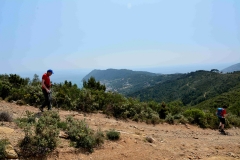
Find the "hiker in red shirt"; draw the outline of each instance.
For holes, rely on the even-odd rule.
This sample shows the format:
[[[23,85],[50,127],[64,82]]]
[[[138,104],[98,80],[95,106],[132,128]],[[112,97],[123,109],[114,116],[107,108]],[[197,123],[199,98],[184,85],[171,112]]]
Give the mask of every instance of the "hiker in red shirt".
[[[218,129],[219,127],[219,131],[224,133],[225,131],[224,130],[225,120],[226,114],[226,110],[227,106],[225,104],[222,108],[218,108],[216,113],[219,119],[220,122],[219,125]]]
[[[43,113],[43,110],[46,105],[48,106],[48,110],[51,110],[51,103],[50,99],[51,100],[50,96],[51,90],[50,91],[51,84],[50,77],[53,73],[54,72],[50,69],[46,71],[48,72],[46,73],[44,73],[42,77],[42,90],[45,100],[41,107],[39,108]]]

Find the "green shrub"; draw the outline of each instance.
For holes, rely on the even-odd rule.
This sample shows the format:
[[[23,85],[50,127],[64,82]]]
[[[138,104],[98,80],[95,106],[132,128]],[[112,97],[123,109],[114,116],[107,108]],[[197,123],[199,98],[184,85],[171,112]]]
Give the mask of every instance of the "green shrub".
[[[153,125],[158,124],[160,123],[160,121],[159,116],[156,114],[152,116],[151,120],[151,124],[155,124]]]
[[[139,122],[139,115],[137,114],[136,113],[132,119],[134,121]]]
[[[57,123],[58,128],[65,130],[67,130],[68,126],[67,122],[62,121]]]
[[[226,127],[237,126],[235,127],[240,127],[240,117],[236,115],[230,114],[228,114],[228,116],[226,118],[227,123]]]
[[[96,144],[96,146],[102,146],[100,145],[104,144],[104,137],[105,139],[104,133],[100,130],[102,129],[98,129],[96,133],[94,135],[95,140]]]
[[[111,140],[118,140],[120,137],[120,132],[118,132],[113,129],[112,129],[108,131],[107,132],[106,134],[108,139]]]
[[[186,119],[183,115],[178,119],[178,123],[185,124],[189,123],[188,122],[187,117]]]
[[[238,115],[236,116],[240,117],[240,106],[239,108],[240,104],[240,100],[239,100],[237,101],[233,104],[233,105],[229,107],[228,111],[233,114]]]
[[[218,118],[215,114],[210,112],[206,112],[205,114],[206,124],[207,122],[207,127],[213,129],[217,129],[219,124],[219,122]]]
[[[174,115],[173,114],[174,119],[180,119],[184,116],[183,115],[179,113]]]
[[[57,147],[57,144],[59,132],[57,125],[60,121],[60,118],[58,113],[53,111],[47,111],[49,112],[44,112],[37,122],[33,125],[29,125],[25,126],[24,131],[25,131],[25,135],[24,139],[20,142],[21,155],[25,157],[41,157],[45,156],[52,151]]]
[[[165,121],[166,122],[170,124],[174,124],[174,116],[170,115],[172,114],[170,113],[166,116]]]
[[[80,147],[85,149],[90,152],[93,152],[93,148],[102,144],[102,141],[101,132],[98,133],[98,131],[94,136],[94,134],[93,130],[88,127],[87,123],[83,120],[75,120],[71,117],[67,117],[66,121],[68,125],[67,128],[67,133],[69,136],[70,140],[74,142],[75,143],[75,147],[80,148]]]
[[[0,81],[0,98],[1,96],[3,100],[4,99],[9,96],[11,89],[11,84],[8,82],[4,81]]]
[[[184,112],[183,115],[187,118],[190,123],[194,124],[198,124],[200,127],[205,128],[207,125],[205,117],[205,113],[202,110],[194,108],[193,109],[189,109]]]
[[[106,90],[106,86],[99,83],[101,82],[97,81],[96,81],[94,77],[91,77],[87,80],[89,81],[85,81],[84,79],[83,83],[83,87],[86,88],[88,88],[94,90],[101,90],[105,91]]]
[[[21,118],[17,118],[15,121],[15,122],[20,128],[24,128],[28,125],[30,125],[30,126],[34,124],[35,124],[36,120],[35,114],[34,113],[27,110],[26,112],[25,110],[26,117]]]
[[[10,103],[13,99],[13,101],[22,100],[24,99],[24,89],[22,88],[12,88],[8,97],[7,98],[7,99]]]
[[[181,123],[184,124],[188,123],[188,119],[185,117],[180,113],[173,115],[174,119],[174,121],[175,119],[177,123]]]
[[[9,113],[4,111],[5,112],[0,112],[0,121],[11,122],[12,122],[13,118],[12,117]]]
[[[0,159],[5,159],[4,150],[5,150],[5,146],[8,144],[10,144],[8,140],[6,139],[1,139],[0,142]]]
[[[143,105],[140,105],[139,111],[136,111],[140,113],[138,113],[133,116],[132,120],[137,121],[143,121],[147,123],[148,124],[157,124],[161,121],[160,120],[158,113],[151,109],[147,104],[143,103],[141,104]]]
[[[169,109],[169,113],[171,113],[173,115],[181,114],[183,112],[184,106],[182,102],[183,101],[177,100],[175,101],[173,101],[167,104],[167,105]]]
[[[77,148],[81,147],[85,149],[91,153],[93,152],[93,149],[96,145],[94,137],[90,134],[86,134],[82,133],[83,134],[79,134],[79,137],[77,141],[76,142],[76,146]]]
[[[37,106],[35,105],[40,105],[44,99],[41,88],[39,85],[33,86],[28,85],[28,86],[25,87],[25,92],[23,98],[24,102],[30,105]]]
[[[79,97],[76,102],[77,104],[76,109],[80,111],[87,112],[92,112],[96,109],[95,106],[96,105],[93,105],[95,99],[90,90],[85,89],[81,91]]]

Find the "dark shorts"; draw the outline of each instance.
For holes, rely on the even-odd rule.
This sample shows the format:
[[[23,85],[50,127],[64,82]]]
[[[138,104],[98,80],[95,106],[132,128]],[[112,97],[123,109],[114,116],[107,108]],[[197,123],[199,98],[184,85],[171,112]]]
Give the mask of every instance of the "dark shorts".
[[[220,122],[223,124],[225,124],[225,118],[219,117],[218,117]]]

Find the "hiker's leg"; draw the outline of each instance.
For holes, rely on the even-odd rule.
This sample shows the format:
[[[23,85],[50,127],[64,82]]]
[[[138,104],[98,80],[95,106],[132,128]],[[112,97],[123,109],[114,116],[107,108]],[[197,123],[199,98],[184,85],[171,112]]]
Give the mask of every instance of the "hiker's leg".
[[[52,109],[51,100],[51,93],[48,93],[48,105],[47,103],[48,107],[48,110],[51,110]]]
[[[222,123],[221,127],[220,132],[225,133],[224,129],[225,123],[225,118],[221,118],[221,125]]]
[[[225,122],[225,118],[222,118],[222,131],[224,131]]]
[[[219,123],[219,128],[223,127],[222,126],[222,122]]]
[[[222,126],[222,121],[220,117],[218,118],[219,120],[219,124],[218,129],[221,130]]]
[[[44,96],[44,100],[45,98],[44,102],[41,107],[43,109],[47,104],[48,106],[49,99],[48,101],[49,97],[48,99],[48,94],[46,90],[44,89],[42,89],[43,94]]]

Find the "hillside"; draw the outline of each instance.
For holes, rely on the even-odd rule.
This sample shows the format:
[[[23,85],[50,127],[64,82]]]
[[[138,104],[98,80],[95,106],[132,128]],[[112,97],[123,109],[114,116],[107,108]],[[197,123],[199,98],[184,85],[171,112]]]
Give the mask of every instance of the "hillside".
[[[240,98],[240,85],[239,85],[231,89],[230,90],[230,91],[223,93],[213,98],[207,100],[200,103],[195,106],[194,107],[206,110],[207,109],[212,111],[213,113],[216,109],[217,108],[222,106],[222,104],[227,104],[229,106],[228,111],[235,114],[235,115],[240,116]]]
[[[117,159],[134,160],[136,159],[141,160],[150,160],[154,159],[159,160],[163,159],[168,160],[202,159],[205,160],[230,160],[239,159],[240,155],[239,151],[240,147],[240,128],[232,128],[227,130],[228,135],[222,135],[216,130],[206,129],[202,129],[195,126],[179,124],[171,125],[165,123],[154,125],[149,125],[139,122],[117,120],[112,118],[106,118],[105,115],[99,113],[95,114],[84,114],[74,111],[70,111],[58,110],[54,108],[54,111],[58,111],[61,119],[64,119],[71,114],[76,119],[82,120],[85,119],[90,128],[96,130],[100,128],[104,131],[114,128],[122,134],[120,140],[114,141],[106,140],[103,146],[96,148],[94,152],[90,153],[80,149],[77,149],[71,146],[69,139],[59,138],[58,146],[51,154],[44,158],[40,158],[38,159],[55,160],[78,159],[85,160],[94,159],[103,160]],[[18,153],[19,149],[18,143],[24,136],[24,131],[12,122],[1,122],[0,131],[0,138],[7,138]],[[13,103],[8,103],[4,101],[0,101],[0,112],[3,111],[10,113],[14,119],[22,117],[25,117],[25,111],[33,112],[36,117],[42,116],[37,108],[30,106],[19,106]],[[147,136],[153,138],[153,142],[151,143],[145,140]]]
[[[124,69],[116,70],[118,69],[108,69],[106,70],[94,70],[84,77],[83,80],[88,80],[91,76],[95,78],[98,82],[99,81],[106,86],[107,90],[110,91],[117,92],[125,95],[144,89],[144,88],[153,86],[159,83],[160,83],[164,82],[168,80],[175,79],[181,76],[181,74],[171,74],[167,75],[151,73],[149,72],[139,71],[135,71]]]
[[[240,63],[236,63],[238,64],[235,64],[226,68],[221,71],[222,72],[224,73],[228,73],[236,71],[240,71]]]
[[[177,79],[167,81],[156,85],[136,92],[128,95],[129,97],[133,97],[138,98],[142,101],[146,101],[153,100],[160,102],[164,101],[169,102],[180,99],[185,105],[189,104],[191,105],[195,105],[201,102],[221,94],[229,91],[234,87],[240,84],[240,72],[237,72],[229,74],[223,74],[215,72],[205,71],[200,71],[192,72],[187,74],[183,74],[182,76]]]
[[[158,74],[148,72],[140,71],[134,71],[126,69],[115,69],[99,70],[96,69],[92,71],[83,78],[84,80],[88,80],[92,75],[96,80],[113,80],[121,78],[126,78],[132,75],[142,75],[151,76],[155,76]]]

